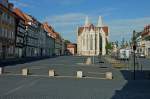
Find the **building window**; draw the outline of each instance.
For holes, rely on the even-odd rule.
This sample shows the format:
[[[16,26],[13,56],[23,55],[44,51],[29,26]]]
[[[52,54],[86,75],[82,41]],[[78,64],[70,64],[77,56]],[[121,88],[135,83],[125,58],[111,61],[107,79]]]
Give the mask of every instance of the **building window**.
[[[0,15],[4,14],[3,13],[3,12],[0,8]]]
[[[91,34],[90,39],[90,50],[93,50],[93,37],[92,39],[93,36]]]
[[[0,37],[2,37],[2,28],[0,28]]]
[[[7,29],[3,30],[6,32],[4,32],[5,34],[4,35],[6,36],[3,36],[7,38]]]

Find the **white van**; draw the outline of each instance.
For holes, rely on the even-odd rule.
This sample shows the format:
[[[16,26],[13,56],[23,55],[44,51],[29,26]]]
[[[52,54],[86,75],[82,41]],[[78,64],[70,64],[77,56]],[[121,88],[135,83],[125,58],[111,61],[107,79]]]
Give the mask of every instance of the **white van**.
[[[130,56],[130,49],[120,49],[118,55],[119,53],[118,57],[119,59],[124,60],[128,60]]]

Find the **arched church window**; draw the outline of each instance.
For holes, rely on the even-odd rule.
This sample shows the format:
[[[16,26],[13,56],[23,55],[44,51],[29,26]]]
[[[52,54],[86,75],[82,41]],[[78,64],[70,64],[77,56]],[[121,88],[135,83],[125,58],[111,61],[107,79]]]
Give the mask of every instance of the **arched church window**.
[[[99,35],[99,43],[100,51],[102,51],[102,37],[103,36]]]
[[[90,50],[93,50],[93,36],[91,34],[90,39]]]
[[[95,34],[95,49],[97,49],[97,36],[99,35]]]

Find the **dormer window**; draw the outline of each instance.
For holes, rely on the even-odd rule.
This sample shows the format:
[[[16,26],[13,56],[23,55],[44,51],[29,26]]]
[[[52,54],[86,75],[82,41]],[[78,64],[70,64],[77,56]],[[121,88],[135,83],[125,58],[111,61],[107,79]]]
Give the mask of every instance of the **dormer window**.
[[[32,22],[28,22],[29,25],[32,25]]]

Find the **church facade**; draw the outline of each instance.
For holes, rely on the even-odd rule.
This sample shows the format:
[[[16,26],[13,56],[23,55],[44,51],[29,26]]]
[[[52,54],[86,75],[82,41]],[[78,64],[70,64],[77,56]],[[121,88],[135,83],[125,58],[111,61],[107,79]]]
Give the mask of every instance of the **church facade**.
[[[106,27],[103,23],[102,17],[100,16],[99,15],[98,24],[96,26],[91,23],[90,22],[88,18],[89,17],[86,17],[84,26],[78,27],[77,32],[77,54],[80,56],[92,56],[105,55],[106,53],[106,45],[108,42],[108,37],[109,29],[107,25]]]

